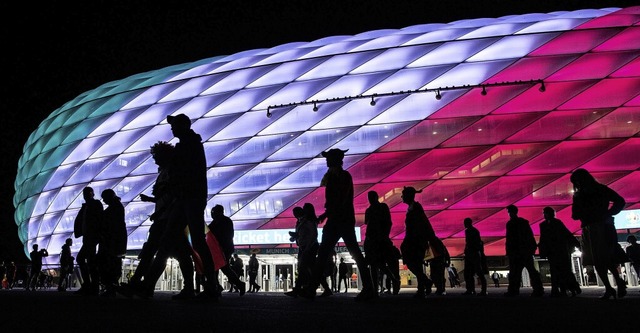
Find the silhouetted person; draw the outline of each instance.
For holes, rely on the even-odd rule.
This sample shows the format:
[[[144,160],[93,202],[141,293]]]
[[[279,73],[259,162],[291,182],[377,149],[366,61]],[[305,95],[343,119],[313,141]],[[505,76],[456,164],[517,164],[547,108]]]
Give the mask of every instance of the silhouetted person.
[[[637,243],[637,239],[634,235],[630,235],[627,237],[627,241],[630,245],[626,247],[625,251],[631,261],[631,264],[635,271],[637,279],[640,279],[640,244]]]
[[[99,291],[99,275],[96,251],[100,240],[100,230],[103,219],[103,206],[101,202],[94,198],[95,194],[93,188],[86,186],[83,190],[83,197],[85,201],[79,211],[74,223],[74,234],[75,238],[82,237],[82,245],[76,257],[82,280],[81,287],[75,293],[81,295],[98,295]]]
[[[340,262],[338,266],[338,292],[340,292],[340,287],[344,281],[345,289],[344,293],[348,292],[349,282],[348,274],[349,272],[348,267],[344,260],[344,258],[340,258]]]
[[[360,249],[354,230],[356,222],[354,204],[353,205],[354,193],[353,182],[351,174],[343,168],[343,160],[345,151],[336,148],[322,153],[325,158],[328,170],[323,177],[320,185],[325,187],[325,212],[319,216],[319,221],[327,220],[324,226],[316,264],[309,285],[303,289],[302,296],[309,298],[313,298],[324,272],[327,259],[331,254],[339,239],[342,238],[351,255],[358,267],[363,285],[362,291],[356,297],[356,301],[370,300],[378,296],[374,289],[367,263]]]
[[[332,292],[337,293],[338,291],[338,280],[337,278],[338,274],[337,263],[337,259],[335,251],[333,251],[331,258],[332,263],[331,276],[330,275],[331,286]]]
[[[615,255],[618,245],[617,236],[613,216],[619,213],[625,206],[625,200],[617,193],[605,185],[597,182],[593,176],[585,169],[577,169],[572,174],[570,178],[574,188],[572,211],[572,219],[581,221],[582,235],[582,257],[583,265],[593,265],[605,288],[605,294],[600,298],[607,299],[617,296],[609,281],[607,270],[612,273],[618,288],[617,297],[624,297],[626,293],[626,285],[619,275],[618,268],[619,264]]]
[[[446,247],[442,241],[438,237],[434,237],[429,240],[430,245],[440,254],[429,260],[428,261],[430,276],[434,286],[436,286],[435,295],[446,295],[446,289],[445,291],[446,284],[445,271],[447,267],[450,263],[450,255]]]
[[[465,236],[464,261],[464,276],[466,288],[464,295],[475,295],[475,276],[477,275],[481,285],[481,290],[478,295],[483,296],[487,296],[487,283],[485,275],[487,272],[484,271],[482,263],[482,256],[484,252],[484,244],[480,236],[478,229],[474,227],[471,218],[464,218]]]
[[[284,294],[291,297],[296,297],[302,288],[310,282],[312,271],[315,265],[319,244],[317,240],[318,236],[317,226],[319,222],[315,212],[315,207],[309,203],[305,203],[304,207],[294,207],[293,213],[297,220],[294,232],[290,232],[290,240],[295,241],[298,248],[298,275],[292,290]]]
[[[248,267],[249,283],[250,287],[248,292],[258,292],[261,288],[261,286],[257,284],[257,278],[259,270],[259,263],[256,256],[256,253],[252,253],[249,260]]]
[[[100,279],[101,283],[104,287],[104,291],[100,296],[112,297],[116,297],[116,289],[119,284],[119,280],[122,274],[122,263],[127,247],[127,233],[124,207],[121,202],[120,199],[112,189],[105,189],[101,195],[103,200],[107,207],[104,211],[103,223],[100,230],[101,236],[97,256],[99,264]]]
[[[542,258],[548,258],[551,278],[551,297],[560,297],[567,296],[566,291],[569,291],[574,296],[581,293],[581,289],[572,272],[572,266],[571,255],[576,248],[580,248],[580,244],[578,240],[567,228],[560,220],[555,217],[555,209],[546,206],[543,210],[544,221],[540,225],[539,253]]]
[[[495,271],[494,271],[491,276],[492,279],[494,283],[494,287],[500,287],[500,274]]]
[[[232,271],[240,278],[244,277],[244,263],[237,253],[232,254],[233,259],[228,266],[229,266]],[[245,285],[243,281],[237,280],[243,283],[242,284],[236,283],[228,279],[231,285],[229,292],[239,292],[241,291],[243,295],[245,291]],[[242,286],[242,292],[240,286]]]
[[[70,238],[67,238],[61,249],[60,258],[59,260],[60,264],[60,275],[59,280],[58,291],[63,292],[70,287],[70,275],[73,271],[74,265],[74,258],[71,252],[71,247],[74,241]]]
[[[539,297],[544,295],[544,290],[539,273],[534,265],[534,256],[537,246],[529,221],[518,216],[518,208],[514,205],[509,205],[507,209],[510,219],[506,225],[506,252],[509,264],[508,287],[508,291],[503,295],[510,297],[519,295],[522,279],[522,270],[526,268],[530,276],[533,292],[531,296]]]
[[[235,250],[234,239],[234,228],[232,220],[227,216],[224,215],[224,207],[220,205],[215,205],[211,211],[212,221],[208,226],[212,233],[216,238],[221,248],[226,259],[231,258]],[[228,265],[224,265],[220,269],[227,278],[230,284],[232,284],[239,292],[241,297],[245,294],[246,286],[245,282],[241,281],[238,274],[238,267]],[[234,263],[238,260],[237,264],[244,266],[235,253],[234,259]],[[216,273],[216,281],[218,281],[218,273]]]
[[[392,249],[393,244],[389,237],[391,231],[392,223],[391,215],[388,205],[379,201],[378,193],[374,191],[368,191],[368,200],[370,205],[365,212],[365,220],[366,230],[364,244],[364,249],[367,260],[370,266],[371,276],[376,292],[379,290],[382,275],[384,275],[393,282],[395,289],[399,288],[400,280],[390,268],[394,265]]]
[[[7,279],[8,289],[13,289],[16,279],[16,273],[17,269],[15,263],[16,262],[10,261],[6,266],[6,272],[5,274]]]
[[[454,288],[458,286],[459,284],[459,275],[457,270],[453,264],[450,264],[448,268],[447,269],[449,282],[450,284],[450,288]]]
[[[30,273],[26,287],[26,290],[35,290],[38,284],[38,280],[40,276],[42,269],[42,261],[43,257],[48,257],[48,251],[44,248],[39,250],[38,244],[32,244],[32,250],[30,253],[31,265],[31,269]]]
[[[204,214],[207,202],[207,163],[201,136],[191,129],[191,121],[185,114],[179,114],[175,116],[168,116],[167,121],[171,126],[172,134],[180,140],[175,146],[175,154],[170,167],[172,174],[170,179],[176,198],[169,215],[168,224],[177,224],[183,228],[188,227],[192,246],[202,261],[205,275],[204,292],[198,296],[215,298],[219,297],[218,290],[218,283],[216,279],[216,272],[210,250],[206,242]]]
[[[433,284],[432,280],[428,278],[424,271],[424,257],[430,240],[436,237],[432,227],[420,203],[415,200],[415,194],[421,192],[412,187],[404,187],[402,194],[402,200],[408,207],[405,219],[405,237],[401,244],[400,250],[401,250],[404,263],[417,278],[418,286],[417,291],[414,297],[419,298],[423,298],[431,293],[431,288]]]
[[[323,273],[323,277],[320,281],[320,286],[322,287],[323,291],[323,293],[319,296],[323,297],[327,297],[333,295],[333,290],[332,292],[331,287],[327,281],[330,279],[331,275],[332,274],[334,265],[332,256],[329,256],[326,261],[326,263],[325,268]]]

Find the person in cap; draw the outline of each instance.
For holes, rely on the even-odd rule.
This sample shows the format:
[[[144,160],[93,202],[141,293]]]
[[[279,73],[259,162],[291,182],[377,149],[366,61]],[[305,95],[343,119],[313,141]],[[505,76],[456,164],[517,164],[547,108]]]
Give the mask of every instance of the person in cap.
[[[353,182],[351,174],[343,168],[343,158],[346,151],[337,148],[321,153],[325,159],[328,170],[323,177],[320,185],[325,187],[325,212],[319,216],[320,221],[326,220],[323,230],[322,239],[310,281],[298,294],[303,297],[313,298],[323,276],[326,263],[339,239],[342,238],[345,244],[357,265],[363,285],[363,289],[356,297],[356,301],[370,300],[378,296],[373,286],[368,266],[358,244],[355,233],[355,211],[353,202],[354,196]]]

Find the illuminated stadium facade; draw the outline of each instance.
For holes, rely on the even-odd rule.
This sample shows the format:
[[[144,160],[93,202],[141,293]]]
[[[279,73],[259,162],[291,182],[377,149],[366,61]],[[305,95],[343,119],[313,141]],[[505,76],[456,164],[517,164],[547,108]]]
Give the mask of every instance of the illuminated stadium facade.
[[[327,166],[319,153],[331,148],[349,149],[344,164],[354,177],[357,223],[362,226],[367,191],[375,190],[391,208],[393,219],[392,238],[398,243],[403,239],[405,207],[399,196],[404,185],[424,190],[416,199],[423,205],[438,236],[443,239],[453,257],[461,255],[464,245],[463,218],[471,217],[482,234],[488,256],[503,256],[507,204],[520,206],[520,215],[530,220],[537,235],[543,206],[553,206],[569,229],[579,234],[579,222],[570,219],[572,187],[569,181],[570,172],[581,166],[591,171],[599,181],[608,184],[627,200],[627,210],[640,207],[640,7],[584,10],[463,20],[446,24],[425,24],[400,29],[371,31],[353,36],[333,36],[310,42],[298,42],[222,56],[139,74],[89,90],[53,112],[30,136],[19,163],[14,202],[19,233],[27,254],[34,242],[51,251],[44,264],[58,264],[57,250],[72,233],[74,219],[83,201],[81,191],[91,185],[98,193],[112,187],[125,204],[129,250],[140,249],[146,237],[154,204],[139,201],[140,193],[149,194],[157,172],[148,148],[159,140],[176,142],[165,119],[169,115],[183,113],[193,119],[193,129],[203,137],[208,161],[209,198],[207,212],[214,204],[222,204],[238,230],[265,230],[294,228],[293,207],[311,201],[322,212],[323,189],[318,186]],[[80,238],[74,242],[73,253],[80,249]]]

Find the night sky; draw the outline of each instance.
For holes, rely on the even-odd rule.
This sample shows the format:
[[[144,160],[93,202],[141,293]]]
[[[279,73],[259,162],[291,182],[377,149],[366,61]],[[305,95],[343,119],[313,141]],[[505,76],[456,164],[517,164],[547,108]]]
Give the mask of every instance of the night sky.
[[[195,1],[108,1],[94,0],[72,5],[62,1],[53,0],[40,3],[28,2],[2,4],[4,39],[10,44],[3,47],[4,68],[10,73],[4,82],[3,104],[4,108],[0,122],[1,147],[0,186],[0,260],[9,257],[18,261],[25,260],[14,221],[13,193],[18,161],[27,138],[51,112],[80,94],[108,82],[125,78],[131,75],[182,63],[259,48],[268,48],[290,42],[303,42],[336,35],[351,35],[378,29],[396,29],[418,24],[451,22],[456,20],[530,13],[545,13],[554,11],[628,6],[637,5],[636,1],[576,1],[525,0],[449,1],[370,1],[353,0],[319,1],[270,0],[264,1],[223,0]]]

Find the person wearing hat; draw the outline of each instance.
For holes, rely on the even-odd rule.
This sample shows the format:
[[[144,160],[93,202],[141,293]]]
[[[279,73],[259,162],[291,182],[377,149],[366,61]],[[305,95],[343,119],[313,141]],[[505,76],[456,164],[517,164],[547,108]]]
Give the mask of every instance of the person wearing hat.
[[[345,244],[357,265],[363,285],[362,291],[356,297],[356,301],[363,301],[370,300],[378,296],[374,289],[369,269],[358,243],[355,233],[355,211],[353,202],[354,196],[353,182],[351,174],[342,168],[344,155],[347,150],[343,150],[335,148],[321,153],[325,157],[328,170],[323,177],[320,185],[325,187],[325,212],[319,216],[320,222],[326,220],[323,230],[322,239],[310,281],[298,294],[303,297],[313,298],[323,276],[326,263],[339,239],[342,238]]]
[[[437,237],[420,203],[415,200],[415,193],[422,193],[413,187],[404,187],[402,194],[402,200],[408,207],[405,220],[405,237],[400,247],[404,264],[406,264],[408,268],[416,277],[418,281],[418,287],[414,298],[423,298],[431,293],[431,289],[433,282],[425,273],[423,267],[424,263],[425,253],[429,245],[429,240]]]

